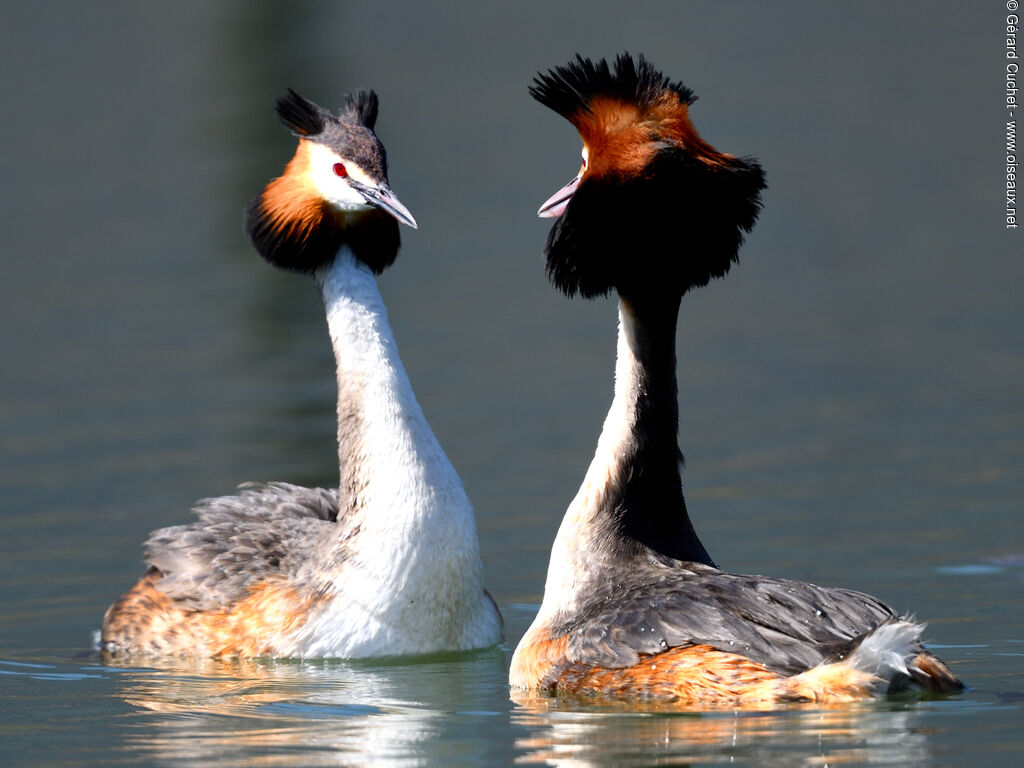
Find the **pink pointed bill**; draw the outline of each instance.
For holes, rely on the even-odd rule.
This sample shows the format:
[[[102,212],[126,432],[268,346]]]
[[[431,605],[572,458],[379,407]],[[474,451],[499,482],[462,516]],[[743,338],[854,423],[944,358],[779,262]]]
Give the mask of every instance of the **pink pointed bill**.
[[[556,218],[561,216],[565,211],[580,181],[580,177],[577,176],[542,204],[537,213],[538,216],[544,218]]]
[[[382,186],[379,190],[379,194],[375,196],[374,202],[381,208],[389,213],[399,221],[409,226],[414,229],[418,228],[418,224],[409,209],[404,206],[393,192],[386,186]]]

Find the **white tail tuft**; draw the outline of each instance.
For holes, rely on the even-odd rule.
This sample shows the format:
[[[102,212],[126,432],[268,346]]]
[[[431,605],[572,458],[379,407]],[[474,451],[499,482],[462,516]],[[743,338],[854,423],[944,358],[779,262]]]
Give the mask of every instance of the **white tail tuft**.
[[[920,637],[924,629],[924,625],[905,620],[898,620],[881,625],[865,637],[849,660],[850,665],[856,669],[870,674],[888,683],[898,674],[910,676],[909,666],[920,651]]]

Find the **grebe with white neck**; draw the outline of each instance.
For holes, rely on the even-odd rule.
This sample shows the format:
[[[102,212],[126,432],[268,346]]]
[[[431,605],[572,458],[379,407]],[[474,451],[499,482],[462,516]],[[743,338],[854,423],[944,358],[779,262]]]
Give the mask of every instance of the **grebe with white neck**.
[[[305,488],[283,483],[243,485],[237,495],[201,500],[195,508],[198,521],[155,531],[146,543],[147,574],[107,610],[101,632],[100,647],[108,652],[150,655],[319,657],[375,657],[485,648],[501,641],[503,620],[485,588],[473,509],[459,478],[426,421],[401,362],[375,277],[393,262],[399,249],[398,221],[415,228],[414,217],[389,188],[385,150],[373,131],[379,102],[372,90],[346,94],[342,108],[334,115],[291,91],[276,104],[279,117],[300,141],[293,159],[246,207],[245,227],[258,252],[277,267],[313,275],[321,292],[337,366],[339,478],[338,489]]]
[[[671,701],[690,706],[761,706],[790,701],[843,702],[910,688],[957,692],[963,684],[918,640],[923,628],[869,595],[784,579],[727,573],[716,566],[693,528],[683,497],[680,470],[675,345],[677,314],[683,294],[727,273],[760,211],[764,174],[756,161],[719,152],[699,136],[688,115],[696,96],[681,83],[672,82],[643,59],[623,54],[613,64],[581,58],[536,77],[531,95],[575,125],[584,143],[583,164],[577,176],[541,206],[539,215],[556,218],[546,246],[547,271],[554,284],[569,296],[597,297],[614,291],[619,297],[619,330],[613,401],[583,484],[564,517],[553,545],[541,609],[515,651],[509,678],[517,701],[548,694]]]

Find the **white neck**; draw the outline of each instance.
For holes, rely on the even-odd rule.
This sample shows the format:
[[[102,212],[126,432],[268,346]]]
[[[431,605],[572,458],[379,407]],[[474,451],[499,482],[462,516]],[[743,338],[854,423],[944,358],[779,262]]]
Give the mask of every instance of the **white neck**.
[[[553,544],[545,586],[543,602],[537,621],[548,618],[559,612],[572,612],[582,579],[588,574],[588,554],[593,552],[594,519],[601,510],[605,492],[609,486],[627,443],[631,438],[635,420],[634,404],[637,397],[639,362],[633,349],[634,323],[630,315],[620,305],[614,395],[599,438],[594,456],[579,491],[566,511]]]
[[[501,640],[501,616],[485,591],[473,510],[459,479],[429,427],[414,396],[399,356],[373,273],[344,246],[330,266],[317,273],[337,363],[340,478],[337,534],[322,542],[314,578],[331,599],[277,651],[280,655],[362,657],[485,647]]]
[[[373,536],[380,538],[376,545],[390,550],[409,546],[409,538],[431,520],[445,520],[447,525],[456,525],[461,534],[468,529],[475,555],[477,547],[472,508],[460,480],[430,428],[415,397],[399,355],[376,280],[371,271],[344,247],[330,267],[317,274],[337,364],[338,391],[338,424],[341,513],[356,517],[364,544]]]

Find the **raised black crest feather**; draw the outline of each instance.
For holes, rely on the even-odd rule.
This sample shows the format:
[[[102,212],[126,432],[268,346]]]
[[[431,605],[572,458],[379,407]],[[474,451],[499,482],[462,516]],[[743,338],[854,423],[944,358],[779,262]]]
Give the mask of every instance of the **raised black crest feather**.
[[[277,100],[276,109],[281,120],[295,136],[328,146],[358,163],[374,179],[387,180],[387,158],[385,149],[373,131],[378,114],[379,99],[373,90],[357,90],[342,95],[343,102],[336,115],[317,105],[290,89],[286,95]]]
[[[566,118],[578,112],[590,113],[590,103],[598,97],[610,98],[635,104],[641,108],[653,105],[666,90],[675,92],[685,105],[692,105],[697,98],[692,91],[680,82],[673,82],[656,69],[641,54],[635,59],[626,51],[616,58],[612,68],[604,58],[596,62],[577,54],[574,61],[537,75],[529,89],[530,94],[541,103]]]
[[[331,127],[339,125],[344,117],[371,130],[374,128],[378,113],[378,97],[373,90],[357,90],[343,95],[343,102],[337,117],[289,88],[287,94],[276,101],[276,110],[281,120],[295,135],[305,138],[312,138],[324,133]]]
[[[341,111],[351,113],[362,125],[373,130],[377,118],[378,110],[378,98],[375,92],[371,90],[358,90],[346,94]]]
[[[276,101],[276,111],[283,124],[296,135],[302,137],[310,137],[315,136],[323,132],[327,123],[334,120],[333,115],[289,88],[287,94]]]

